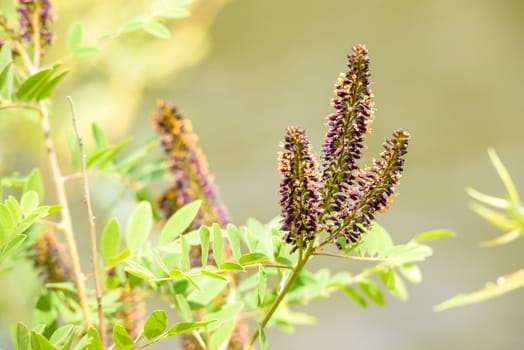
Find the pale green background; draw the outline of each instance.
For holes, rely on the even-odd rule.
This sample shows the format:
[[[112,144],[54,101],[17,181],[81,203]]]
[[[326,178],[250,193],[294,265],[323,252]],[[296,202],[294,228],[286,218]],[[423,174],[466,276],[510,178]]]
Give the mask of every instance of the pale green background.
[[[118,41],[121,50],[109,49],[97,63],[85,59],[84,75],[76,74],[55,97],[71,94],[77,99],[80,114],[91,120],[97,120],[114,132],[115,141],[127,133],[136,134],[139,141],[152,138],[148,115],[158,97],[178,104],[193,121],[225,201],[236,223],[242,223],[250,215],[265,221],[278,214],[276,152],[286,127],[291,124],[305,127],[317,152],[325,131],[325,116],[332,111],[329,104],[335,79],[345,68],[345,56],[356,43],[365,43],[370,50],[373,86],[378,110],[367,154],[375,157],[382,141],[394,128],[403,127],[414,135],[399,193],[390,212],[378,219],[400,243],[422,231],[437,228],[449,228],[457,232],[457,237],[434,243],[435,256],[423,264],[424,280],[420,286],[409,286],[410,298],[405,304],[388,297],[386,307],[371,306],[364,311],[342,295],[313,303],[306,309],[318,318],[318,325],[298,327],[293,337],[271,330],[268,334],[271,349],[524,349],[524,291],[519,291],[486,303],[439,313],[432,312],[432,306],[457,293],[471,291],[503,274],[512,272],[523,266],[522,243],[491,249],[480,248],[478,243],[498,233],[470,211],[464,188],[468,186],[502,197],[503,189],[488,159],[486,147],[494,146],[524,194],[523,140],[524,94],[524,2],[487,0],[439,1],[386,1],[234,0],[225,6],[211,26],[202,60],[181,71],[169,73],[169,65],[176,64],[178,58],[155,53],[155,47],[141,48],[140,35]],[[103,11],[85,2],[78,8],[63,0],[59,3],[67,14],[83,22],[109,21],[131,11],[120,2],[105,5]],[[125,94],[135,75],[144,88],[129,97],[135,107],[122,114],[134,117],[123,121],[117,113],[106,117],[101,103],[120,101],[112,95]],[[109,88],[91,84],[110,69],[120,72],[121,78]],[[356,270],[364,266],[326,259],[316,261],[317,266]],[[10,151],[2,168],[21,166]],[[65,101],[57,100],[57,109],[67,113]],[[28,154],[39,154],[38,146],[26,146]],[[69,129],[68,117],[64,116],[60,125]],[[8,293],[16,293],[16,286],[6,284]],[[159,41],[158,48],[177,44]],[[150,73],[156,70],[168,71],[165,75]],[[104,192],[100,190],[97,202],[103,201]],[[210,8],[215,2],[202,0]]]

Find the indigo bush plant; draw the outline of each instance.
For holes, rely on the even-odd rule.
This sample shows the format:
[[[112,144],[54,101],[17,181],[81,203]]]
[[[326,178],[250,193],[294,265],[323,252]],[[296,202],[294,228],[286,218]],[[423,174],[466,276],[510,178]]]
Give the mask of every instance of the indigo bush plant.
[[[360,164],[375,110],[371,88],[368,50],[362,45],[355,46],[347,58],[347,71],[341,75],[335,85],[334,111],[327,119],[327,127],[320,158],[315,157],[304,129],[290,126],[285,134],[279,159],[281,216],[265,224],[250,218],[246,224],[237,225],[230,218],[219,196],[206,160],[190,121],[173,105],[160,100],[150,117],[159,136],[152,142],[122,156],[128,140],[115,145],[109,143],[101,126],[92,125],[93,147],[88,147],[80,132],[73,98],[68,97],[74,134],[71,150],[74,173],[63,174],[49,122],[55,116],[51,101],[66,98],[52,93],[68,72],[59,61],[49,61],[45,50],[64,36],[54,34],[51,24],[58,17],[50,0],[18,0],[16,18],[0,17],[0,116],[8,109],[12,114],[27,110],[35,112],[43,134],[49,173],[36,168],[27,175],[12,174],[1,178],[0,231],[0,270],[6,274],[19,262],[28,259],[40,274],[42,287],[31,324],[18,323],[11,328],[15,349],[143,349],[170,337],[179,336],[185,349],[253,349],[258,339],[260,349],[267,349],[266,327],[275,326],[290,332],[294,325],[309,323],[312,316],[294,311],[293,307],[341,291],[364,308],[370,301],[380,305],[385,304],[384,289],[401,300],[408,299],[404,279],[414,283],[422,281],[418,264],[433,253],[423,241],[449,235],[448,230],[422,233],[405,244],[394,244],[387,231],[375,222],[376,216],[390,207],[403,171],[410,135],[400,128],[384,143],[384,151],[367,167]],[[95,220],[97,214],[91,204],[89,181],[93,175],[117,179],[136,195],[137,201],[123,230],[115,217],[101,224]],[[168,20],[189,15],[190,0],[160,0],[153,3],[151,11],[123,24],[118,33],[104,36],[102,43],[133,31],[143,30],[159,38],[169,36]],[[89,220],[83,226],[71,219],[71,206],[65,184],[80,179]],[[370,266],[355,274],[344,272],[333,273],[327,268],[308,271],[310,260],[317,259],[326,264],[332,258],[367,261]],[[82,27],[75,23],[67,36],[68,47],[75,58],[96,55],[100,48],[82,45]],[[82,266],[77,238],[87,224],[89,233],[91,267]],[[50,203],[44,193],[43,179],[52,179],[57,203]],[[147,303],[147,296],[155,296],[165,301],[165,309],[151,310]],[[165,191],[157,194],[153,185],[159,178],[167,183]],[[152,150],[158,147],[163,150],[166,159],[155,159]],[[167,309],[173,309],[177,316],[175,320],[168,321]]]

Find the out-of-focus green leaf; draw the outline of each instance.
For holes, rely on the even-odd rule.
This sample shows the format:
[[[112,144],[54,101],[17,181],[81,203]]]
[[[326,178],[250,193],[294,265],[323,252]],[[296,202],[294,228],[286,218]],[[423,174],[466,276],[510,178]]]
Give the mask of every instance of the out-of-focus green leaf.
[[[38,195],[39,204],[40,203],[42,203],[44,199],[44,189],[42,177],[41,173],[39,169],[34,169],[28,176],[23,188],[23,194],[24,194],[30,191],[35,191]]]
[[[16,340],[17,350],[29,350],[30,348],[30,334],[28,329],[22,322],[18,322],[16,326]]]
[[[97,149],[105,148],[108,144],[108,142],[104,132],[101,126],[97,123],[92,123],[91,128],[92,133]]]
[[[38,101],[48,97],[52,92],[57,83],[64,77],[67,72],[63,72],[56,76],[52,77],[57,71],[60,65],[56,65],[51,68],[45,69],[29,77],[22,83],[17,92],[18,99],[23,100],[34,100]]]
[[[236,261],[240,258],[242,254],[241,255],[240,235],[237,227],[231,224],[228,224],[227,228],[227,232],[228,238],[233,255]]]
[[[258,286],[257,301],[257,305],[259,306],[263,304],[265,298],[265,294],[267,287],[267,275],[265,270],[263,266],[259,266],[258,279]]]
[[[145,242],[150,233],[152,227],[153,221],[152,211],[151,204],[146,201],[141,201],[131,215],[127,225],[126,232],[126,243],[128,248],[133,252],[139,249]]]
[[[266,338],[264,327],[261,326],[263,325],[259,325],[259,339],[261,350],[266,350],[268,349],[267,336]]]
[[[363,236],[363,239],[361,243],[358,247],[358,251],[360,255],[377,256],[381,257],[386,255],[384,253],[393,247],[393,242],[390,236],[384,228],[376,223],[375,223],[372,228],[370,232]]]
[[[82,40],[83,36],[83,26],[79,23],[77,22],[72,25],[68,33],[67,40],[67,44],[68,48],[72,51],[79,46]]]
[[[233,271],[240,271],[244,272],[246,271],[244,267],[241,265],[236,263],[230,262],[225,262],[221,264],[220,264],[219,268],[220,270]]]
[[[178,210],[170,217],[160,233],[160,244],[166,243],[173,240],[181,234],[188,228],[195,218],[203,201],[197,200],[186,205]]]
[[[230,320],[232,321],[221,322],[220,325],[215,332],[211,335],[208,346],[210,350],[216,350],[220,348],[225,342],[229,340],[232,334],[236,324],[236,320]]]
[[[14,83],[14,74],[12,62],[12,46],[6,43],[2,47],[0,51],[0,98],[10,100],[12,94]]]
[[[450,237],[454,236],[454,232],[450,230],[442,229],[440,230],[435,230],[423,232],[415,236],[414,239],[415,241],[420,242],[428,241],[433,240]]]
[[[176,294],[175,297],[175,305],[178,312],[178,313],[184,321],[189,322],[192,320],[192,313],[189,305],[185,297],[180,294]]]
[[[339,287],[345,294],[359,305],[364,308],[366,308],[367,307],[367,303],[365,299],[356,291],[352,288],[346,285],[338,284]]]
[[[131,260],[130,260],[126,262],[127,266],[123,269],[127,272],[139,278],[147,281],[152,280],[156,278],[155,274],[145,266],[135,262]]]
[[[204,226],[203,226],[199,229],[199,233],[201,242],[201,259],[202,267],[204,268],[207,266],[209,250],[210,232],[208,227]]]
[[[219,225],[215,223],[215,224],[212,225],[213,239],[213,255],[216,265],[219,266],[223,261],[223,252],[224,250],[223,246],[222,231]]]
[[[190,263],[190,246],[188,245],[184,236],[181,236],[182,259],[182,267],[185,271],[189,271],[191,266]]]
[[[212,302],[213,299],[219,295],[226,286],[227,286],[228,282],[220,279],[209,278],[200,277],[197,281],[202,290],[194,290],[188,295],[187,299],[188,301],[198,305],[207,305]]]
[[[483,193],[479,192],[474,189],[468,187],[467,189],[466,187],[466,192],[469,196],[478,201],[484,204],[500,209],[507,209],[511,207],[511,206],[510,202],[504,199],[492,196],[487,195]]]
[[[86,349],[89,350],[104,350],[98,331],[94,327],[90,327],[87,334],[90,340],[90,342]]]
[[[513,205],[520,205],[520,200],[519,195],[515,185],[508,171],[493,148],[488,149],[488,154],[492,163],[496,170],[505,187],[508,194],[509,198]]]
[[[121,241],[120,226],[118,221],[116,218],[112,218],[106,225],[103,231],[100,242],[100,247],[102,255],[108,262],[113,258],[119,254],[121,245]]]
[[[143,24],[143,29],[150,34],[156,37],[163,39],[168,39],[171,37],[171,33],[168,27],[167,27],[163,24],[153,19],[152,19],[145,21]]]
[[[477,203],[471,203],[469,206],[471,210],[475,212],[475,213],[483,218],[489,223],[503,231],[511,231],[518,228],[518,225],[513,220],[509,218],[504,214]]]
[[[408,294],[407,289],[404,282],[400,276],[397,273],[393,272],[392,277],[394,281],[390,286],[394,287],[389,289],[391,294],[395,296],[398,299],[402,301],[406,301],[408,298]]]
[[[116,256],[112,258],[108,261],[108,265],[111,266],[113,266],[121,262],[126,259],[131,255],[131,251],[127,248],[126,248]]]
[[[371,280],[367,279],[363,279],[358,282],[358,284],[361,289],[368,298],[374,302],[379,305],[384,305],[385,301],[383,294],[379,288],[376,284],[376,283]]]
[[[70,324],[59,328],[54,332],[53,333],[49,340],[52,344],[59,344],[63,342],[69,337],[73,334],[73,329],[74,325]]]
[[[94,46],[82,46],[80,47],[76,47],[73,51],[73,53],[76,57],[81,58],[89,57],[95,55],[99,52],[98,48]]]
[[[409,243],[402,245],[397,245],[385,252],[385,256],[387,257],[388,261],[394,265],[402,265],[407,263],[411,263],[425,260],[427,257],[431,256],[433,251],[429,246],[422,245],[417,243]]]
[[[33,330],[31,333],[31,346],[33,350],[58,350],[58,348],[56,347],[47,339],[41,334],[37,333]]]
[[[522,236],[524,233],[517,229],[506,233],[491,240],[481,242],[481,245],[485,247],[489,247],[507,244],[514,241],[515,240]]]
[[[421,282],[422,280],[422,273],[418,265],[411,263],[410,263],[402,265],[398,267],[400,272],[404,277],[405,278],[412,283],[416,284]]]
[[[162,310],[156,310],[150,314],[146,321],[144,325],[144,335],[150,340],[155,338],[159,336],[166,330],[168,321],[166,312]]]
[[[194,330],[199,328],[204,327],[214,322],[217,322],[214,320],[209,320],[211,321],[201,322],[182,322],[174,324],[173,326],[169,328],[168,333],[169,336],[173,336],[193,331]]]
[[[147,17],[143,16],[139,16],[131,19],[124,23],[119,29],[119,33],[126,33],[142,29],[144,27],[144,23],[147,21]]]
[[[26,216],[32,212],[37,208],[39,204],[39,200],[38,195],[35,191],[29,191],[25,193],[24,193],[21,199],[20,205],[22,210],[22,213]]]
[[[255,253],[249,253],[244,255],[239,258],[239,264],[244,266],[247,265],[270,261],[270,258],[265,255],[266,254],[259,253],[253,252]]]
[[[222,307],[219,311],[206,313],[205,320],[217,320],[217,322],[213,324],[208,327],[208,331],[214,331],[221,326],[222,323],[225,322],[236,320],[238,314],[242,311],[244,307],[244,303],[240,302],[236,302],[232,304],[227,304]]]
[[[477,303],[491,299],[524,287],[524,269],[522,269],[509,275],[504,276],[497,279],[496,283],[488,283],[482,290],[467,294],[460,294],[449,299],[434,307],[434,311],[442,311],[448,309]]]
[[[131,338],[126,329],[122,326],[118,324],[114,326],[113,331],[113,339],[117,348],[121,350],[131,350],[134,346],[134,342]]]
[[[247,234],[253,241],[250,248],[251,252],[258,252],[264,254],[271,259],[274,257],[273,240],[272,235],[272,231],[265,226],[257,220],[253,219],[248,219],[247,224],[248,233]],[[254,250],[253,247],[257,247]]]
[[[211,277],[217,279],[225,281],[229,280],[226,277],[214,272],[207,270],[204,269],[200,271],[203,275]]]

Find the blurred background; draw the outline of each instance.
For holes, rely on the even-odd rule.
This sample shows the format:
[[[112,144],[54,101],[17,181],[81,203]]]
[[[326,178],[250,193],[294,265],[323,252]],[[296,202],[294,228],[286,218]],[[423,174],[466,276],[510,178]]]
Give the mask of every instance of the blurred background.
[[[65,97],[72,94],[86,134],[91,121],[99,121],[114,143],[131,134],[137,146],[155,137],[148,117],[159,97],[177,104],[192,121],[233,221],[241,225],[250,216],[265,222],[279,214],[277,156],[279,142],[289,124],[305,127],[317,153],[320,149],[334,83],[339,73],[346,70],[346,55],[356,43],[365,43],[370,51],[372,75],[377,111],[372,134],[368,140],[368,159],[379,154],[383,140],[400,126],[413,134],[404,177],[392,209],[378,220],[400,244],[425,229],[448,228],[456,231],[456,237],[433,243],[435,255],[421,265],[425,277],[421,285],[409,285],[410,299],[405,303],[388,296],[385,308],[371,305],[365,311],[341,294],[302,308],[317,317],[317,325],[298,327],[292,337],[271,329],[268,334],[270,349],[524,349],[524,289],[482,304],[436,313],[431,307],[456,294],[472,291],[523,266],[523,242],[491,249],[480,248],[478,243],[500,233],[469,210],[465,186],[502,197],[505,192],[487,156],[487,147],[494,146],[524,195],[523,129],[524,105],[524,1],[464,0],[421,1],[279,0],[201,0],[194,3],[191,17],[168,23],[174,34],[167,41],[136,32],[110,40],[95,58],[64,60],[71,73],[54,96],[54,138],[62,145],[64,162],[69,162],[64,133],[70,133],[70,118]],[[48,51],[51,60],[65,55],[65,38],[68,28],[77,20],[85,25],[86,43],[117,29],[119,24],[148,7],[148,1],[56,0],[58,20],[55,26],[58,36],[57,46]],[[46,169],[39,126],[30,118],[1,118],[0,171],[3,176],[16,169],[25,174],[37,164]],[[1,277],[0,311],[29,320],[27,298],[36,293],[37,282],[15,280],[12,275]],[[94,194],[100,209],[112,192],[112,184],[97,179]],[[315,267],[329,266],[336,270],[359,269],[363,266],[319,258]],[[80,219],[84,214],[80,194],[72,192],[77,197]],[[10,11],[9,0],[2,0],[2,7]],[[10,319],[3,319],[4,338]]]

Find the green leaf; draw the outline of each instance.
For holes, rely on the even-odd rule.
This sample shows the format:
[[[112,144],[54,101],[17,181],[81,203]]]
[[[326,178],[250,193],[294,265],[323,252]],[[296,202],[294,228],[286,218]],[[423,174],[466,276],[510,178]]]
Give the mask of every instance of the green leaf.
[[[416,235],[413,239],[417,242],[421,242],[434,240],[444,238],[450,237],[454,236],[454,232],[450,230],[442,229],[438,230],[427,231]]]
[[[406,301],[408,298],[408,294],[407,289],[404,282],[400,276],[396,273],[393,272],[392,276],[393,276],[394,281],[392,284],[392,288],[389,289],[391,294],[393,295],[398,299],[402,301]]]
[[[36,210],[39,204],[39,200],[38,195],[35,191],[30,191],[23,194],[20,205],[22,210],[22,213],[27,216],[29,214]]]
[[[357,292],[352,288],[346,285],[344,285],[338,284],[339,287],[345,294],[359,305],[364,308],[368,307],[367,306],[367,303],[365,299]]]
[[[258,285],[257,302],[257,306],[261,306],[263,303],[265,298],[265,294],[267,287],[267,275],[265,270],[263,266],[259,266],[258,279]]]
[[[100,242],[100,247],[102,255],[108,262],[113,258],[117,256],[120,251],[121,241],[120,227],[119,222],[116,218],[112,218],[106,225],[103,231]]]
[[[29,350],[30,348],[30,334],[28,329],[22,322],[18,322],[16,326],[16,340],[17,350]]]
[[[205,320],[217,320],[217,322],[209,326],[207,330],[211,332],[221,327],[222,323],[236,320],[238,315],[244,308],[244,303],[240,302],[236,302],[232,304],[227,304],[223,306],[220,310],[214,312],[210,312],[205,315]]]
[[[163,39],[168,39],[171,37],[171,33],[168,27],[167,27],[163,24],[153,19],[146,21],[143,24],[143,29],[150,34],[156,37]]]
[[[13,255],[17,253],[17,249],[20,248],[23,243],[26,239],[28,235],[22,234],[18,234],[13,237],[4,245],[0,247],[0,257],[3,257],[9,255],[7,254]]]
[[[222,231],[219,225],[215,223],[215,224],[212,225],[213,237],[213,255],[216,265],[219,266],[223,261],[223,246]]]
[[[74,326],[70,324],[59,328],[54,332],[53,333],[49,340],[52,344],[58,344],[63,342],[69,337],[72,335],[72,331]]]
[[[146,321],[144,325],[144,335],[150,340],[155,338],[159,336],[166,330],[168,321],[166,312],[162,310],[156,310],[150,314]]]
[[[67,45],[70,50],[73,51],[79,46],[82,40],[83,34],[83,28],[81,24],[79,23],[74,23],[71,27],[68,33],[67,40]]]
[[[121,262],[127,258],[131,255],[131,251],[127,248],[126,248],[116,256],[109,260],[108,264],[109,266],[113,266]]]
[[[500,209],[508,209],[511,207],[511,203],[508,201],[504,199],[492,196],[487,195],[483,193],[477,191],[472,188],[467,187],[469,188],[466,188],[466,192],[469,196],[478,201],[484,204]]]
[[[65,74],[64,72],[53,78],[52,77],[54,73],[59,69],[59,65],[55,65],[54,67],[46,69],[36,73],[28,78],[22,83],[17,92],[17,97],[21,100],[34,100],[38,101],[48,96],[52,93],[52,90],[56,84]]]
[[[229,280],[226,277],[221,275],[217,273],[212,272],[208,270],[202,269],[204,270],[201,270],[202,275],[208,276],[213,278],[225,281]]]
[[[379,305],[384,305],[385,301],[384,297],[382,293],[376,284],[376,283],[371,280],[367,279],[363,279],[358,282],[358,284],[361,289],[368,298],[374,302]]]
[[[412,283],[416,284],[421,282],[422,280],[422,273],[418,265],[412,263],[408,263],[408,264],[401,265],[399,268],[400,273],[409,281]]]
[[[126,261],[127,266],[123,269],[127,272],[139,278],[147,281],[151,280],[156,279],[156,278],[155,274],[146,267],[138,263],[131,260]]]
[[[265,255],[266,254],[259,253],[253,252],[255,253],[249,253],[244,255],[239,258],[239,264],[244,266],[263,262],[270,261],[270,258]]]
[[[246,271],[244,267],[242,265],[232,262],[225,262],[221,264],[220,264],[219,268],[220,270],[229,271],[240,271],[244,272]]]
[[[187,298],[188,301],[198,305],[202,305],[205,306],[212,302],[223,290],[228,284],[228,282],[220,279],[214,279],[201,277],[196,279],[202,290],[194,290],[190,292]]]
[[[489,223],[503,231],[511,231],[518,228],[518,226],[516,222],[510,218],[509,218],[504,214],[477,203],[471,203],[469,206],[471,210],[484,219]]]
[[[33,330],[31,333],[31,346],[33,350],[58,350],[58,348],[56,347],[47,339],[41,334],[37,333]]]
[[[145,23],[147,19],[147,17],[141,16],[140,17],[136,17],[131,19],[126,22],[120,27],[118,32],[122,34],[122,33],[126,33],[138,30],[143,28]]]
[[[153,221],[152,211],[151,204],[146,201],[141,201],[131,215],[127,225],[126,232],[126,243],[128,248],[133,252],[139,249],[146,241],[150,233],[152,227]]]
[[[178,311],[178,313],[184,321],[188,322],[192,320],[192,313],[189,305],[185,297],[180,294],[176,294],[175,297],[175,302],[176,308]]]
[[[524,287],[524,269],[522,269],[509,275],[504,276],[497,279],[496,283],[489,283],[482,289],[472,293],[466,294],[460,294],[449,299],[434,307],[434,311],[443,311],[447,309],[478,303],[506,294],[510,292]]]
[[[407,243],[409,244],[395,246],[386,252],[385,254],[390,262],[394,265],[402,265],[407,263],[411,263],[425,260],[428,256],[432,255],[432,250],[429,246],[421,245],[417,243]]]
[[[233,255],[236,261],[242,256],[241,252],[240,235],[237,227],[231,224],[227,224],[227,232],[228,238]]]
[[[81,350],[88,349],[88,348],[92,341],[88,334],[85,334],[75,345],[73,349],[74,350]]]
[[[91,127],[92,131],[93,138],[94,138],[97,149],[100,149],[105,147],[109,144],[108,143],[107,139],[101,126],[97,123],[92,123]]]
[[[41,173],[39,169],[34,169],[29,175],[25,184],[24,185],[23,190],[23,194],[24,194],[30,191],[35,191],[38,195],[38,199],[39,203],[42,203],[44,199],[44,189],[42,177]]]
[[[199,234],[201,242],[201,262],[203,269],[207,266],[209,250],[210,234],[210,232],[208,228],[204,226],[201,226],[199,230]]]
[[[130,350],[134,347],[134,342],[129,335],[126,329],[122,326],[118,324],[116,324],[113,329],[113,339],[118,349],[123,350]]]
[[[481,246],[486,247],[490,247],[502,245],[510,243],[522,236],[524,233],[522,232],[518,229],[511,231],[499,236],[494,239],[486,241],[481,242]]]
[[[189,271],[191,267],[190,262],[190,248],[184,236],[181,236],[182,259],[182,267],[185,271]]]
[[[7,100],[11,99],[14,83],[14,75],[12,57],[12,46],[6,43],[2,47],[0,51],[0,98],[7,99]]]
[[[510,201],[515,205],[519,205],[520,201],[519,195],[515,185],[508,171],[493,148],[488,149],[488,154],[492,163],[496,170],[505,187],[508,194]]]
[[[202,203],[202,200],[196,200],[186,205],[178,210],[170,217],[160,233],[160,244],[166,243],[173,240],[181,234],[188,228],[195,218],[199,210]]]
[[[88,333],[87,334],[90,340],[90,344],[87,346],[87,350],[104,350],[98,331],[93,327],[92,327],[88,329]]]
[[[229,341],[232,334],[234,330],[236,323],[235,319],[230,321],[220,323],[220,327],[218,327],[216,331],[211,335],[208,346],[209,350],[216,350],[220,348],[226,341]]]
[[[171,336],[179,335],[180,334],[187,333],[199,328],[204,327],[214,322],[217,322],[214,320],[209,320],[211,321],[199,322],[182,322],[174,324],[168,331],[168,335]]]
[[[89,57],[95,55],[99,53],[99,49],[97,47],[93,46],[84,46],[80,47],[76,47],[73,51],[73,53],[76,57],[81,58]]]
[[[390,236],[387,232],[383,227],[376,223],[372,227],[371,231],[364,235],[362,243],[359,245],[358,250],[361,255],[376,256],[380,257],[385,256],[385,252],[393,247],[393,242]]]
[[[268,349],[267,336],[266,338],[264,327],[261,327],[263,326],[259,324],[259,338],[260,346],[261,350],[266,350]]]

